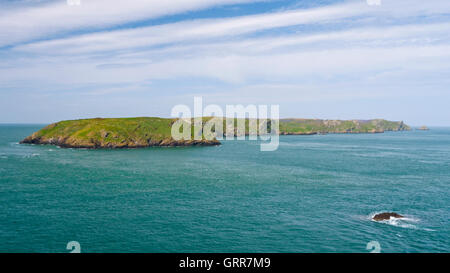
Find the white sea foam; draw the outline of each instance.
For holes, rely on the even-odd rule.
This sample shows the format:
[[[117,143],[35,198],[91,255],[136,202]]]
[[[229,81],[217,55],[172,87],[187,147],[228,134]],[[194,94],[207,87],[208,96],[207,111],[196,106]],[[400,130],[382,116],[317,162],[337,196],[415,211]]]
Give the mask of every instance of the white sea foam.
[[[22,157],[26,158],[29,158],[39,156],[41,155],[38,153],[34,153],[32,154],[28,154]]]
[[[411,219],[405,218],[397,218],[391,217],[390,219],[385,221],[381,221],[382,223],[384,222],[387,224],[394,226],[396,226],[404,228],[417,229],[417,226],[409,223],[407,222]]]

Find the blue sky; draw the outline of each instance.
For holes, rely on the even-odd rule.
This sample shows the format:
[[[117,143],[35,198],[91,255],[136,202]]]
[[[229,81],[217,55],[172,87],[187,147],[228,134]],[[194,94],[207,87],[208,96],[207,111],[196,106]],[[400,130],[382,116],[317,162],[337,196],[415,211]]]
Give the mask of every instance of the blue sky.
[[[351,0],[347,1],[217,0],[81,0],[80,6],[68,6],[65,0],[36,0],[0,1],[0,123],[47,123],[68,119],[100,117],[157,116],[168,117],[173,106],[180,104],[192,105],[194,96],[202,96],[205,104],[280,104],[280,117],[322,118],[327,119],[359,119],[382,118],[393,120],[403,120],[410,125],[450,126],[450,4],[448,0]]]

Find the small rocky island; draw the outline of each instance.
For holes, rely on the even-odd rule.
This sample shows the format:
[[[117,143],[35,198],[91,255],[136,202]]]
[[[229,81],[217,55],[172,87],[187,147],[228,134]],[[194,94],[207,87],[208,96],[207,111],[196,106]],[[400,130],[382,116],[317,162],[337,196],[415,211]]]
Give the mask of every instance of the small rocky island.
[[[380,213],[373,216],[372,219],[372,220],[377,221],[381,221],[390,220],[392,216],[392,218],[403,218],[405,217],[401,215],[393,212],[383,212],[385,213]]]
[[[136,118],[100,118],[63,121],[51,124],[24,139],[19,143],[32,144],[44,144],[55,145],[65,148],[88,148],[92,149],[107,148],[136,148],[156,146],[209,146],[222,144],[215,138],[208,140],[203,136],[201,140],[174,140],[171,135],[172,126],[178,119],[150,117],[140,117]],[[386,121],[381,119],[371,120],[351,120],[347,121],[335,120],[303,119],[280,119],[279,124],[279,135],[308,135],[334,133],[382,133],[386,131],[399,131],[410,130],[410,127],[401,122]],[[234,129],[234,136],[248,135],[250,124],[254,124],[256,120],[244,120],[245,132]],[[267,131],[271,130],[271,121],[259,124],[267,127]],[[230,125],[230,120],[223,119],[224,128]],[[204,117],[203,122],[208,121],[212,117]],[[231,136],[225,133],[230,130],[224,130],[224,136]],[[231,124],[237,124],[237,118]],[[233,127],[230,135],[233,137]]]
[[[427,131],[430,129],[426,126],[420,126],[422,127],[418,128],[418,130]]]

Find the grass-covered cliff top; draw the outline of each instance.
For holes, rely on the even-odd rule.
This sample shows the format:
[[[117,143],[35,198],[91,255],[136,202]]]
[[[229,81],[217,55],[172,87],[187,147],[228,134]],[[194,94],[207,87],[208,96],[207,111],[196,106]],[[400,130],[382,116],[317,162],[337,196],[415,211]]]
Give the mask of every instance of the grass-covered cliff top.
[[[21,143],[46,144],[51,144],[63,147],[84,148],[130,148],[154,146],[180,146],[203,145],[217,145],[221,143],[215,139],[207,141],[203,135],[203,140],[174,140],[171,135],[172,126],[177,119],[145,117],[137,118],[102,118],[62,121],[47,126],[24,139]],[[409,130],[410,128],[402,122],[393,122],[379,119],[364,121],[354,120],[350,121],[305,119],[281,119],[279,124],[280,134],[298,134],[337,133],[380,133],[386,131],[394,131]],[[248,133],[249,120],[245,120],[246,134]],[[243,133],[235,130],[234,135],[240,135]],[[226,134],[226,123],[224,119],[224,134]],[[211,118],[203,118],[204,123]],[[192,129],[191,135],[195,134]],[[237,123],[235,118],[234,123]]]
[[[138,118],[101,118],[63,121],[51,124],[42,129],[23,140],[22,143],[48,144],[58,145],[64,147],[89,148],[130,148],[154,146],[174,146],[197,145],[212,145],[221,144],[217,141],[209,141],[205,140],[197,141],[175,141],[171,136],[171,128],[176,119],[171,119],[147,117],[140,117]]]
[[[399,131],[410,130],[410,127],[402,122],[389,121],[381,119],[367,120],[331,120],[309,119],[282,119],[280,122],[280,130],[281,134],[305,134],[328,133],[381,133],[385,131]]]

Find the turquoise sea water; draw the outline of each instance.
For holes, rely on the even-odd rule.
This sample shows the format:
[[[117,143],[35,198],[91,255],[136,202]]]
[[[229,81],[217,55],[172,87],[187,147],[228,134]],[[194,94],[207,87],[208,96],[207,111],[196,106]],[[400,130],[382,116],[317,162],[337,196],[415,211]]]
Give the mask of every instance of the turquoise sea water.
[[[61,149],[55,146],[21,145],[17,142],[43,126],[37,125],[0,125],[0,252],[68,252],[65,245],[70,241],[79,241],[82,252],[367,252],[366,246],[369,241],[378,241],[382,252],[450,252],[450,128],[433,128],[429,131],[418,131],[377,134],[297,136],[280,136],[280,148],[274,152],[260,152],[258,141],[225,141],[218,147],[158,148],[117,150],[89,150]],[[370,221],[370,214],[384,211],[394,211],[407,216],[409,220],[380,223]]]

